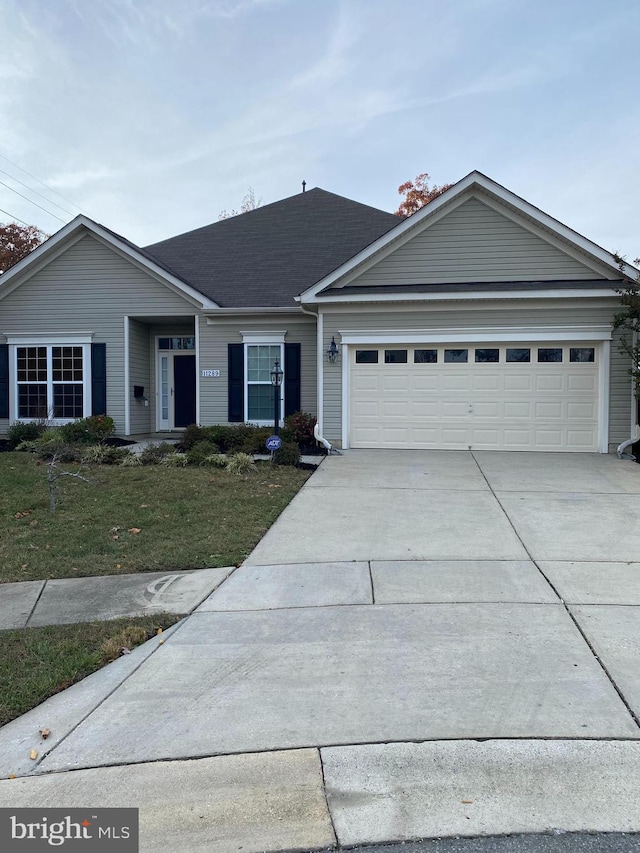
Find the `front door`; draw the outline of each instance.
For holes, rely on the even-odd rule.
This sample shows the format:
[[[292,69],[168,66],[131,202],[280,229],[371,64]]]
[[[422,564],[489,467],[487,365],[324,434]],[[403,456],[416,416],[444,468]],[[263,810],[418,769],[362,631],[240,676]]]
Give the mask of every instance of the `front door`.
[[[188,354],[169,352],[160,352],[158,364],[158,412],[157,427],[160,431],[186,427],[196,421],[196,363],[195,354]]]

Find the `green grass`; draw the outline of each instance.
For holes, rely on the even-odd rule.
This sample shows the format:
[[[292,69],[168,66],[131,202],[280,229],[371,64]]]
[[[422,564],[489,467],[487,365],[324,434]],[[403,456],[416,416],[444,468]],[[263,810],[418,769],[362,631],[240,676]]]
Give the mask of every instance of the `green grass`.
[[[123,647],[132,648],[155,635],[159,628],[166,629],[181,617],[160,614],[152,617],[119,619],[111,621],[7,631],[0,632],[0,726],[25,713],[51,696],[70,686],[121,655]]]
[[[32,453],[0,453],[0,582],[224,566],[242,562],[308,478],[310,473],[296,468],[259,463],[254,474],[241,478],[219,469],[152,466],[128,468],[101,466],[90,472],[91,483],[63,477],[56,514],[49,513],[45,462],[38,466]],[[73,470],[74,465],[62,465],[62,469]]]

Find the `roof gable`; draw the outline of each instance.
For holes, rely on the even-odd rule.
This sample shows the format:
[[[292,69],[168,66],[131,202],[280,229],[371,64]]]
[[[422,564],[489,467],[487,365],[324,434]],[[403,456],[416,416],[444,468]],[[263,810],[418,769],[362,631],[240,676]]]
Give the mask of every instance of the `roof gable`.
[[[322,293],[323,301],[345,288],[352,294],[360,287],[368,291],[402,289],[429,286],[472,283],[529,282],[575,281],[578,288],[580,281],[619,280],[622,276],[613,255],[560,223],[480,173],[474,172],[400,224],[300,296],[302,302],[312,302]],[[627,274],[636,275],[634,267],[626,266]]]

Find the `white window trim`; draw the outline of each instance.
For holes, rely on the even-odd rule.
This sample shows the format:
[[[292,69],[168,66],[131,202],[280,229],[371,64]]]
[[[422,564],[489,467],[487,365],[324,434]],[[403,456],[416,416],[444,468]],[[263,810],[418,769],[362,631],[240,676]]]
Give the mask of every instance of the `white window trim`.
[[[67,336],[63,337],[36,335],[28,337],[7,336],[10,356],[9,360],[11,397],[10,402],[10,421],[35,422],[41,419],[23,417],[19,417],[19,387],[17,377],[17,349],[24,347],[46,347],[47,353],[47,403],[49,412],[53,412],[53,390],[54,384],[81,384],[79,383],[53,383],[52,350],[54,346],[81,346],[83,361],[83,378],[82,382],[83,392],[83,418],[90,417],[92,410],[91,385],[91,340],[92,332],[87,335]],[[55,418],[47,416],[47,420],[54,426],[58,426],[73,422],[75,418]],[[46,384],[44,383],[25,383],[29,384]]]
[[[244,401],[245,423],[250,423],[259,426],[268,426],[273,424],[273,419],[265,420],[255,420],[249,419],[249,409],[248,392],[249,388],[248,371],[248,348],[251,346],[280,346],[280,366],[283,371],[282,383],[280,387],[280,410],[279,425],[282,426],[284,421],[284,337],[286,333],[276,333],[264,335],[258,335],[241,333],[243,335],[244,349]],[[268,384],[252,382],[251,384]]]

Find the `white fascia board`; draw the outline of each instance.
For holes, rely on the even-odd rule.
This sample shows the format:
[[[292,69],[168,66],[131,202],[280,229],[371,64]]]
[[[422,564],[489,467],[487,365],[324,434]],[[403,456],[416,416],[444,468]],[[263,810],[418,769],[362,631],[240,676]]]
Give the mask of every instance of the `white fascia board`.
[[[286,331],[276,331],[264,332],[254,331],[248,332],[240,331],[239,333],[242,337],[244,344],[281,344],[285,342]]]
[[[204,309],[203,313],[206,317],[208,322],[214,322],[217,316],[250,315],[254,317],[258,320],[264,315],[299,315],[306,312],[300,307],[238,307],[236,308],[224,308]],[[299,300],[298,296],[295,300]]]
[[[433,301],[445,302],[450,301],[523,299],[611,297],[617,289],[613,286],[609,288],[587,289],[578,287],[564,290],[557,289],[543,290],[512,290],[501,293],[497,290],[462,292],[450,292],[426,293],[404,292],[377,294],[368,293],[361,295],[341,295],[336,290],[336,296],[314,300],[315,303],[323,306],[338,303],[414,302]]]
[[[174,289],[194,302],[200,307],[214,309],[217,304],[164,269],[86,216],[80,215],[66,225],[0,277],[0,299],[15,288],[5,289],[9,283],[17,286],[22,280],[22,273],[34,266],[54,249],[69,241],[75,237],[79,239],[83,233],[83,229],[97,237]]]
[[[480,188],[498,198],[573,245],[585,253],[592,256],[607,266],[620,272],[613,253],[609,252],[558,221],[481,173],[475,170],[433,201],[400,223],[319,282],[301,294],[300,298],[303,303],[314,302],[317,294],[326,289],[389,244],[397,240],[421,224],[428,218],[434,218],[446,206],[473,188]],[[635,280],[640,273],[638,269],[629,264],[624,264],[622,272],[626,275]]]
[[[603,341],[612,339],[612,331],[610,327],[599,325],[567,326],[497,327],[482,327],[447,329],[440,329],[432,331],[420,330],[405,330],[401,332],[384,330],[352,331],[339,331],[342,345],[380,344],[453,343],[493,341],[491,342],[525,341]]]
[[[42,333],[7,334],[4,336],[8,344],[20,346],[57,345],[75,345],[88,344],[92,342],[94,332],[73,332],[66,334],[59,334],[53,335]]]

